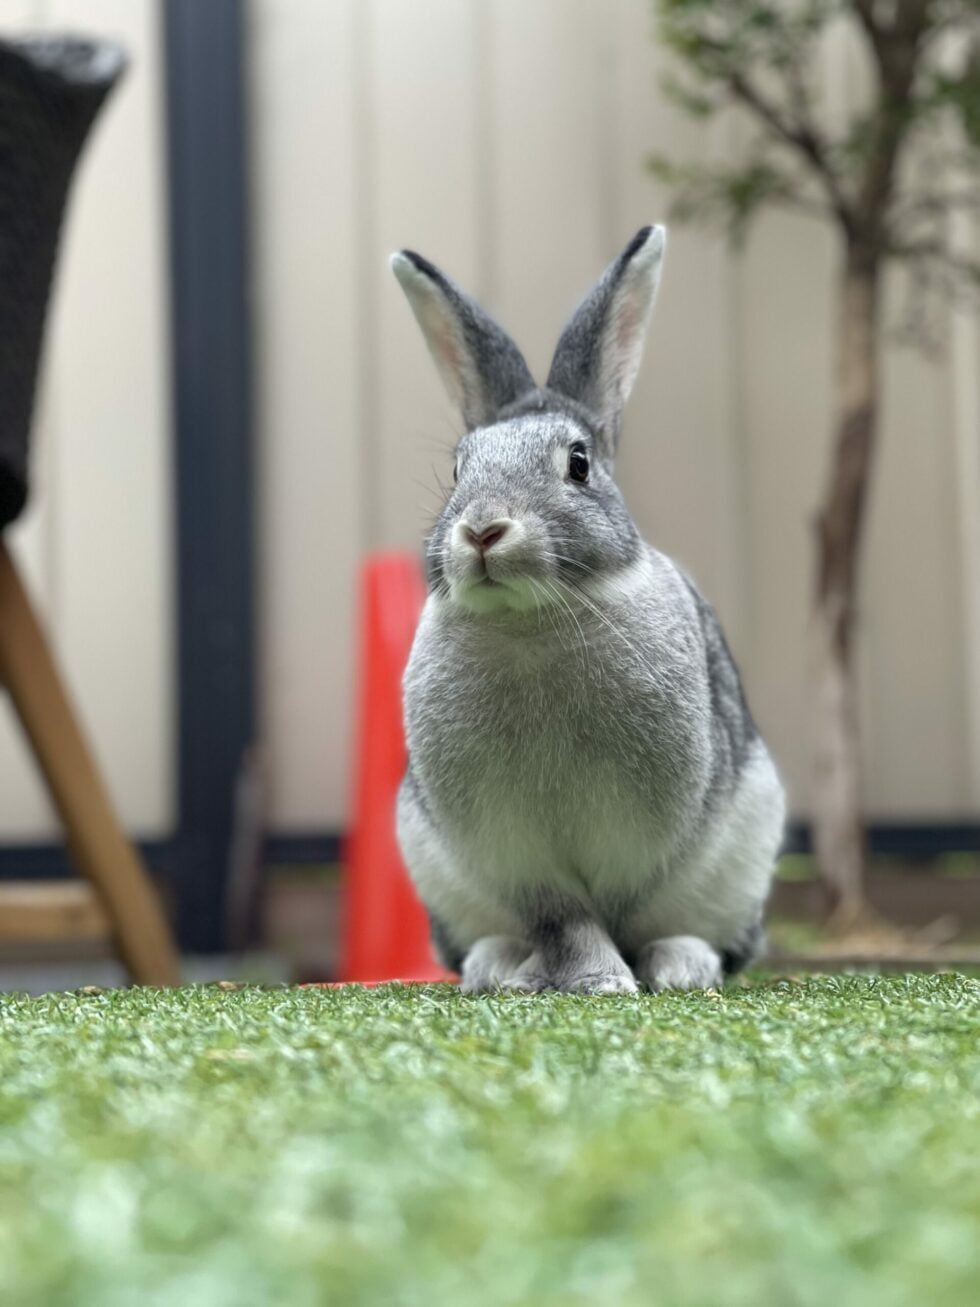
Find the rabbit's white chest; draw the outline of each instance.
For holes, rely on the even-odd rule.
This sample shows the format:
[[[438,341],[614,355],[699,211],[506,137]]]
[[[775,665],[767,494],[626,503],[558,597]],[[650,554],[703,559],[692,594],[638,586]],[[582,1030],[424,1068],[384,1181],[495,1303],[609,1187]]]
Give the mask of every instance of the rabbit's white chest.
[[[475,885],[524,892],[536,883],[559,882],[620,898],[656,872],[683,835],[703,782],[703,720],[678,701],[669,652],[656,665],[619,656],[619,651],[597,642],[570,659],[567,648],[546,639],[529,639],[506,651],[447,639],[443,630],[438,641],[415,657],[405,684],[410,754],[443,837],[461,874]]]

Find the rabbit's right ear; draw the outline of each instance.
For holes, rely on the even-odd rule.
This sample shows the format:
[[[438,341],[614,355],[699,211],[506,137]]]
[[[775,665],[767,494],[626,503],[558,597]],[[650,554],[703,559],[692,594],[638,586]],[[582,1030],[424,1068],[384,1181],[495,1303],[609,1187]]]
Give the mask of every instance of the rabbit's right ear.
[[[468,430],[493,422],[500,410],[534,389],[534,381],[517,346],[496,322],[475,302],[427,260],[407,249],[391,256],[391,266],[408,299],[449,395],[460,411]]]

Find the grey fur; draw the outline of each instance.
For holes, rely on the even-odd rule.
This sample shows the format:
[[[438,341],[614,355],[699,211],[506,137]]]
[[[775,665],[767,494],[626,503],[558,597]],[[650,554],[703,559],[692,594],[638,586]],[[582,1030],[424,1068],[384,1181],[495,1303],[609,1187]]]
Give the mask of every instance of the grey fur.
[[[453,394],[509,397],[457,446],[457,482],[427,542],[428,598],[405,677],[405,717],[410,766],[399,796],[398,833],[406,862],[433,920],[434,941],[443,960],[461,958],[465,988],[558,989],[599,994],[713,983],[753,946],[782,829],[783,796],[777,775],[745,703],[741,683],[713,610],[669,559],[643,543],[612,477],[613,437],[632,380],[664,244],[659,229],[644,229],[612,266],[563,334],[547,389],[523,388],[511,353],[468,307],[462,329],[439,317],[452,298],[439,299],[436,319],[416,311]],[[402,265],[413,308],[430,295]],[[471,534],[492,530],[500,537],[485,554],[471,543]],[[571,453],[590,462],[585,483],[572,477]],[[451,284],[413,255],[439,287]],[[472,335],[483,329],[493,338],[485,349]],[[453,359],[467,376],[452,376]]]
[[[761,915],[758,920],[747,927],[739,935],[732,939],[722,951],[721,956],[723,971],[726,976],[734,975],[756,960],[764,953],[766,946],[766,937]]]
[[[438,964],[450,971],[459,972],[466,956],[465,951],[455,944],[450,928],[440,918],[429,912],[430,936],[432,951]]]
[[[715,611],[698,591],[691,580],[685,577],[688,588],[697,606],[705,652],[709,685],[712,698],[715,767],[708,793],[708,803],[722,799],[727,784],[745,762],[753,745],[758,738],[758,731],[746,701],[740,677]]]
[[[460,967],[462,993],[480,993],[503,988],[506,983],[516,989],[515,977],[527,975],[523,968],[531,953],[531,946],[525,941],[505,936],[482,937],[470,950]]]

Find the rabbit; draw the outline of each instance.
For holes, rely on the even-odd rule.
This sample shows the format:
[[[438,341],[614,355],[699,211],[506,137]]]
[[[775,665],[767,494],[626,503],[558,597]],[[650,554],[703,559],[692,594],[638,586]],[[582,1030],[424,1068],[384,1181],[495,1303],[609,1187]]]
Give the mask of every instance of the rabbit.
[[[537,387],[515,343],[477,304],[427,260],[405,249],[390,260],[465,428],[455,450],[454,485],[424,547],[428,592],[402,683],[408,765],[397,800],[397,833],[406,866],[430,917],[435,957],[459,975],[463,993],[558,991],[596,995],[713,988],[756,956],[763,940],[762,916],[784,823],[784,796],[778,773],[749,711],[736,668],[713,609],[674,562],[643,541],[612,476],[622,412],[634,382],[660,276],[666,236],[662,225],[641,229],[580,304],[561,334],[545,387]]]

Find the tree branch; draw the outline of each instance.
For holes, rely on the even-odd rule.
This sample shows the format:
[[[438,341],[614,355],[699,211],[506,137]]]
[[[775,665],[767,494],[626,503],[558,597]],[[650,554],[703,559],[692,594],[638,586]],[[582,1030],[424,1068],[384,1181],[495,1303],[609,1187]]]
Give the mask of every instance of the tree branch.
[[[726,79],[733,95],[754,112],[784,142],[802,154],[827,191],[833,211],[846,228],[850,229],[853,218],[850,204],[843,192],[839,179],[827,156],[825,144],[812,126],[787,119],[743,73],[733,69],[728,72]]]
[[[859,220],[872,235],[880,224],[890,199],[900,152],[908,134],[906,115],[918,63],[919,44],[927,29],[931,0],[903,0],[895,5],[893,21],[887,26],[880,23],[875,12],[874,0],[852,0],[868,34],[878,67],[880,82],[874,145],[869,155],[858,201]]]
[[[853,0],[855,10],[872,46],[876,53],[880,50],[881,32],[874,11],[874,0]]]
[[[730,94],[753,112],[778,139],[802,156],[804,161],[817,176],[828,195],[832,211],[847,230],[851,230],[854,218],[852,206],[844,191],[840,178],[829,157],[826,143],[813,123],[806,116],[790,115],[768,97],[733,58],[732,51],[722,42],[698,31],[698,51],[702,69],[728,89]],[[805,106],[805,96],[798,96],[800,104]]]

